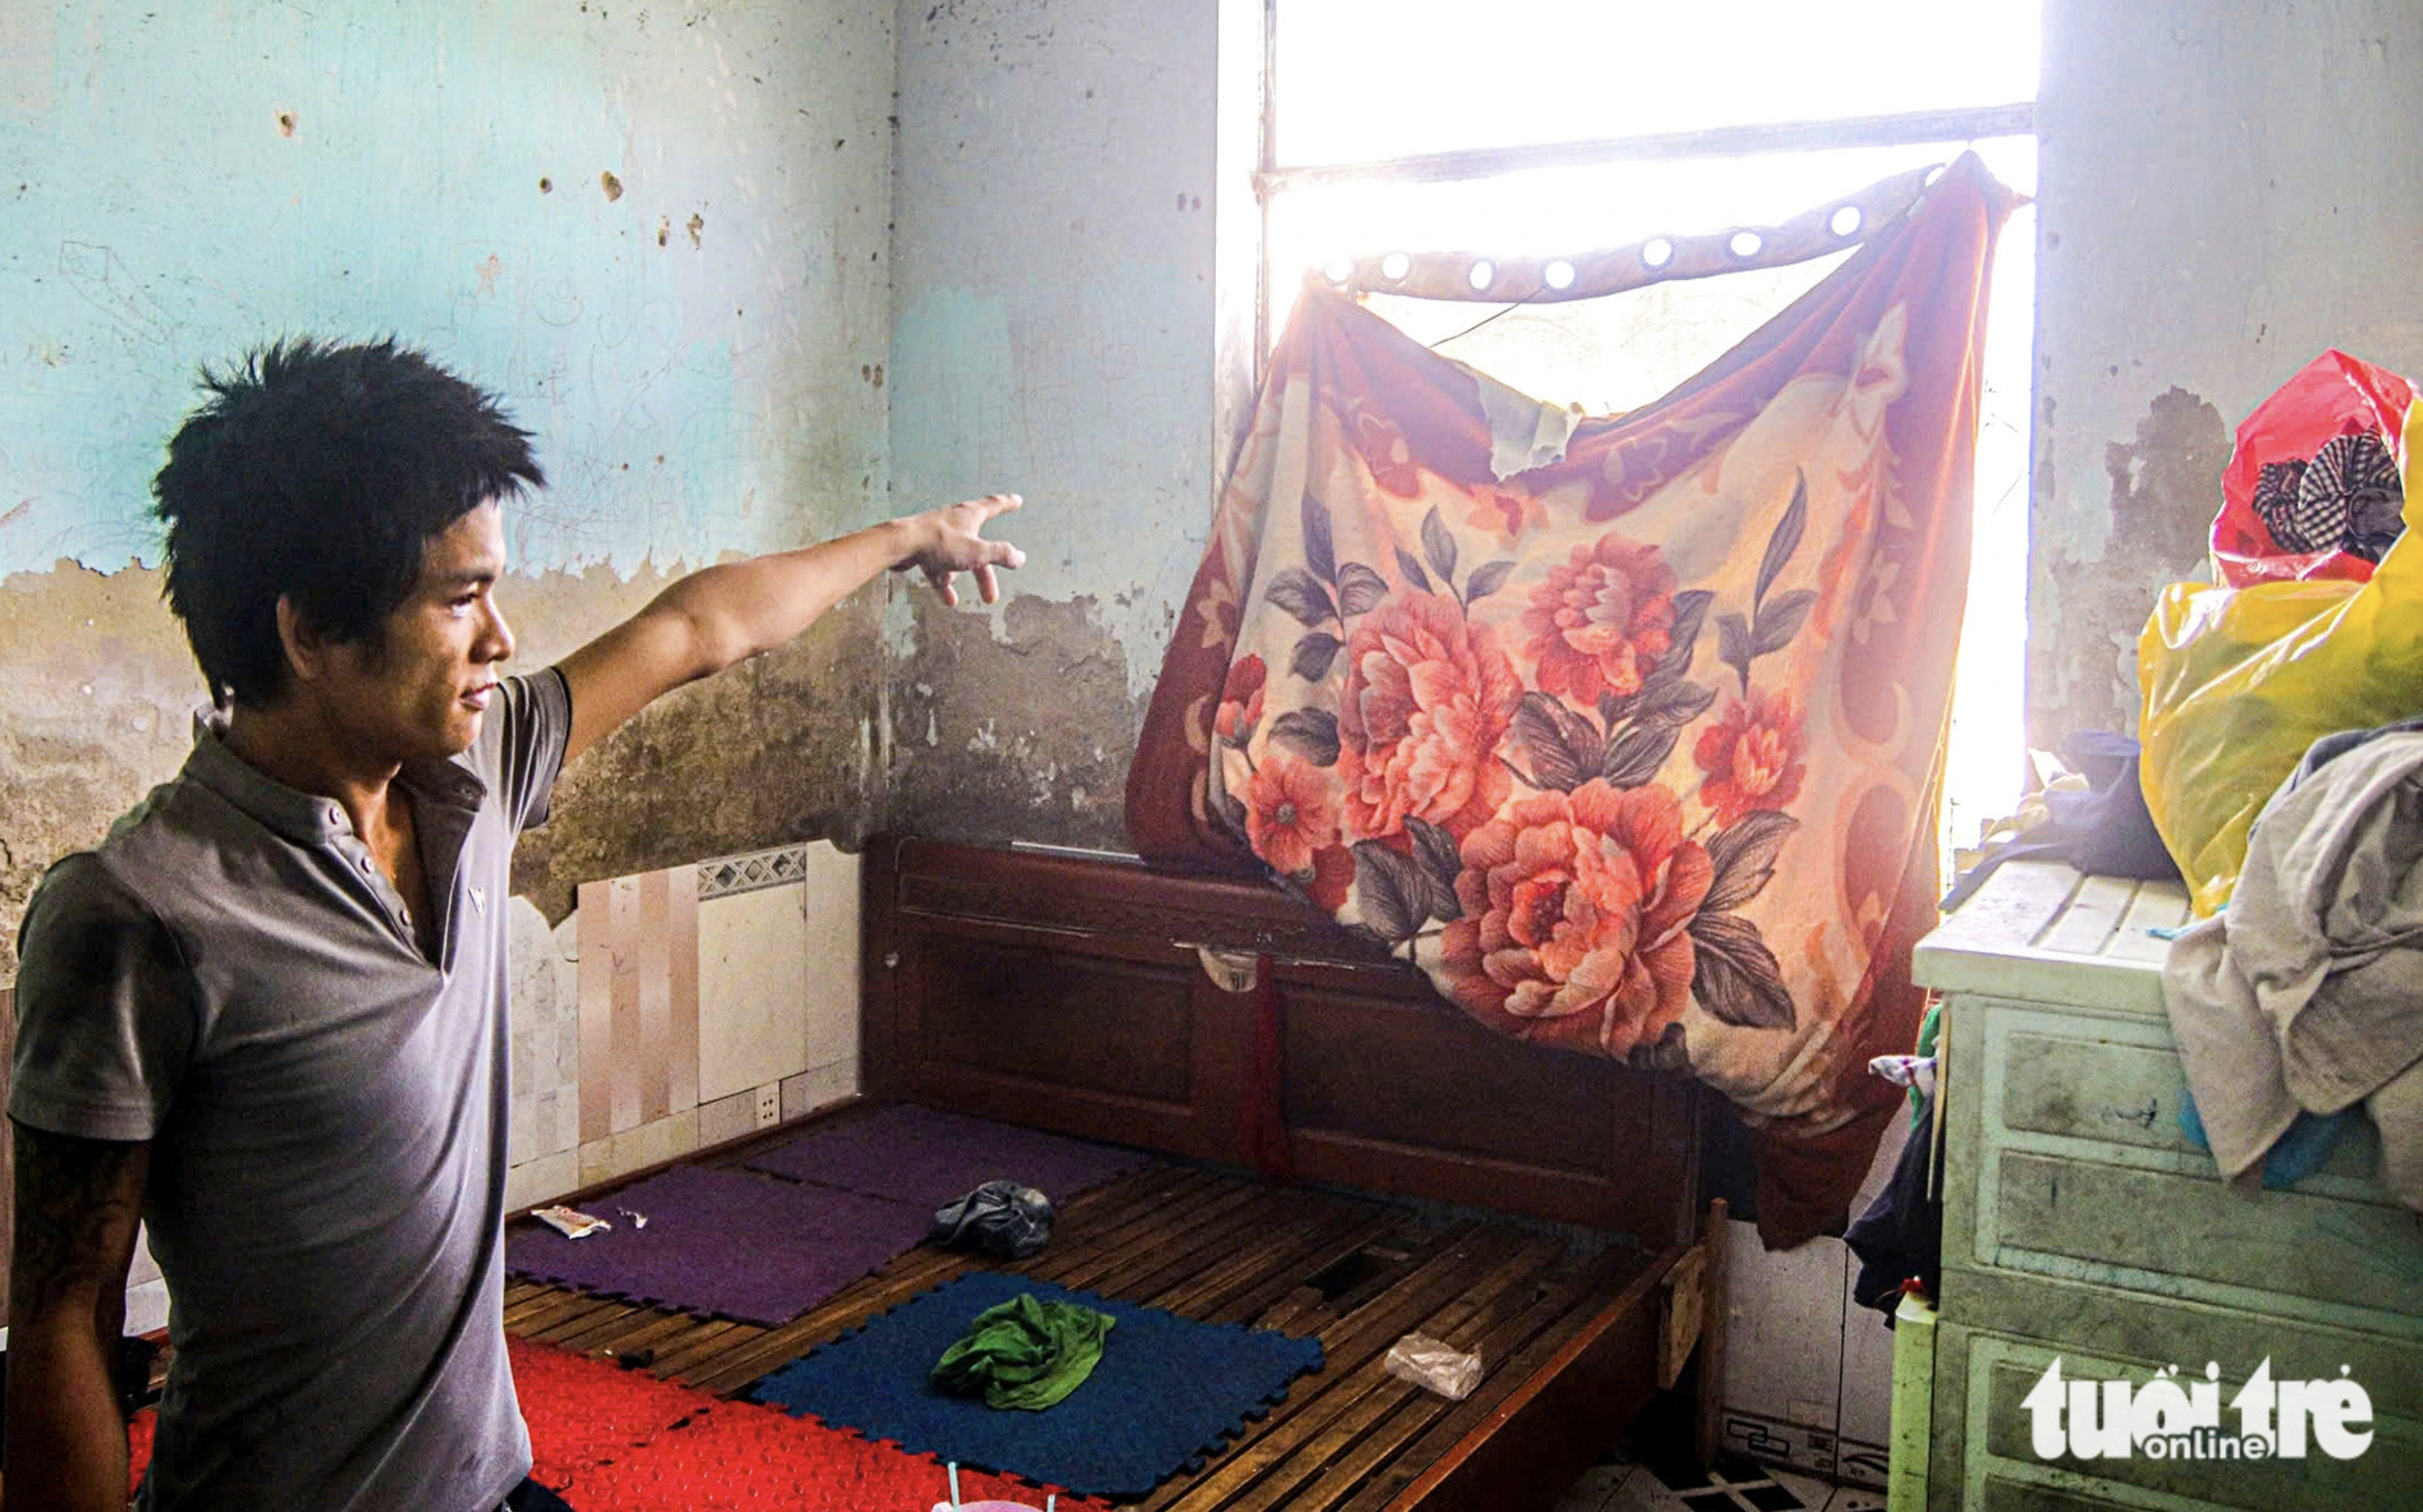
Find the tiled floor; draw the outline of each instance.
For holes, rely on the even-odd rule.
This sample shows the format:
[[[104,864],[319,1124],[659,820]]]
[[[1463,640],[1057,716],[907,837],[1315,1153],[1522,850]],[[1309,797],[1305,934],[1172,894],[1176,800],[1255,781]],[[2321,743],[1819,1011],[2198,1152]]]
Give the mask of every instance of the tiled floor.
[[[1619,1454],[1583,1473],[1558,1505],[1556,1512],[1880,1512],[1886,1502],[1881,1492],[1834,1486],[1809,1476],[1735,1457],[1723,1458],[1713,1472],[1703,1473],[1639,1463]]]

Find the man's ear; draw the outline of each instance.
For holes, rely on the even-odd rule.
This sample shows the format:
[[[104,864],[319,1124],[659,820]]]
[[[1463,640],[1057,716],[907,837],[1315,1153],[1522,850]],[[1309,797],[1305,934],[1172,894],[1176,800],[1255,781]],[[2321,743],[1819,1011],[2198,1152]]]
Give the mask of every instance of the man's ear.
[[[290,594],[279,595],[275,609],[277,631],[292,675],[297,683],[311,683],[324,674],[333,644],[322,634]]]

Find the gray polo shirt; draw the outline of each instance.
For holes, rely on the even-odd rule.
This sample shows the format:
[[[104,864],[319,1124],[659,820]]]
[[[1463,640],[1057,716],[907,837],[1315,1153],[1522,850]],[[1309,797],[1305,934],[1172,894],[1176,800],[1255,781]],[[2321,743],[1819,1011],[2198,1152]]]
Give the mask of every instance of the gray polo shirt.
[[[171,1298],[172,1364],[140,1508],[449,1512],[495,1508],[531,1463],[503,1347],[500,1248],[508,1102],[506,911],[511,850],[519,829],[542,822],[569,732],[569,698],[560,672],[507,680],[471,751],[403,773],[441,940],[437,961],[423,954],[397,894],[335,803],[270,781],[204,728],[183,769],[117,825],[100,848],[60,860],[33,897],[23,926],[10,1116],[37,1129],[152,1145],[144,1218]]]

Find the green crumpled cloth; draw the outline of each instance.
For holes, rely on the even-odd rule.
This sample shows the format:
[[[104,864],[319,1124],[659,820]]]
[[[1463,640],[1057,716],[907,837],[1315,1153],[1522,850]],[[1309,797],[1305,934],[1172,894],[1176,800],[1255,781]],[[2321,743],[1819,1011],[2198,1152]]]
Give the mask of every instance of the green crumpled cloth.
[[[1042,1301],[1029,1292],[978,1314],[966,1335],[946,1349],[930,1374],[941,1388],[964,1396],[980,1394],[990,1408],[1040,1410],[1059,1403],[1088,1378],[1101,1356],[1104,1338],[1116,1321],[1108,1315],[1070,1303]]]

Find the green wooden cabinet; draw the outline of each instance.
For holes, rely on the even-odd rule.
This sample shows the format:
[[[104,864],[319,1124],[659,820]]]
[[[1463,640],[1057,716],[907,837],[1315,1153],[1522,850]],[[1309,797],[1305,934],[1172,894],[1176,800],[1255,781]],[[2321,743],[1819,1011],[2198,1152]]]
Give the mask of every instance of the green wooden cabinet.
[[[1943,1268],[1928,1370],[1926,1504],[1934,1509],[2189,1508],[2423,1508],[2423,1223],[2376,1185],[2369,1125],[2295,1187],[2245,1196],[2224,1188],[2209,1156],[2185,1140],[2178,1119],[2188,1091],[2163,1010],[2160,977],[2167,930],[2187,918],[2179,888],[2080,875],[2064,866],[2011,863],[1916,950],[1916,979],[1945,994]],[[2182,1394],[2218,1366],[2219,1428],[2200,1441],[2130,1446],[2124,1456],[2040,1455],[2031,1397],[2057,1359],[2063,1381],[2125,1380],[2132,1399],[2170,1365]],[[2268,1359],[2271,1381],[2355,1382],[2370,1400],[2370,1446],[2343,1459],[2309,1438],[2302,1457],[2224,1458],[2243,1422],[2232,1408],[2245,1380]],[[1903,1367],[1896,1362],[1896,1454],[1904,1447]],[[2061,1432],[2075,1431],[2065,1390]]]

